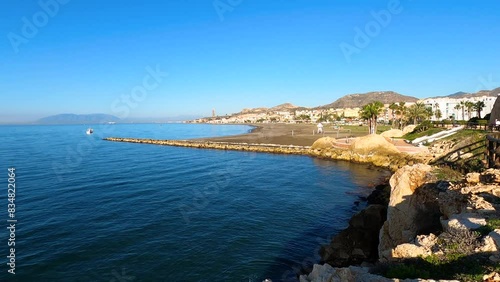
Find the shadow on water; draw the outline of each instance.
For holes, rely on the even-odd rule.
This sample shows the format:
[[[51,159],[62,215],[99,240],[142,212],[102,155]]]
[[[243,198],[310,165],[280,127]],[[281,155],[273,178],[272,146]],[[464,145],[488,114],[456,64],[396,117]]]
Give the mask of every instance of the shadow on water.
[[[304,230],[299,236],[286,243],[282,254],[277,257],[264,274],[261,280],[252,280],[258,282],[267,278],[273,281],[298,281],[298,276],[310,272],[314,264],[320,263],[321,259],[320,252],[321,247],[330,243],[332,237],[339,233],[346,228],[351,217],[365,207],[365,202],[366,198],[373,190],[376,185],[386,181],[391,174],[388,170],[372,168],[367,165],[350,163],[345,161],[334,161],[314,159],[314,163],[320,171],[327,174],[329,170],[334,169],[340,173],[346,173],[349,177],[350,185],[354,188],[344,192],[348,195],[353,198],[353,203],[347,206],[337,204],[329,208],[321,213],[319,222],[305,228],[298,226],[296,227]],[[298,244],[303,251],[300,253],[295,252]]]
[[[298,275],[304,274],[312,270],[313,265],[321,261],[320,252],[321,246],[329,244],[332,236],[336,235],[346,227],[348,223],[348,218],[336,219],[334,217],[338,209],[335,207],[324,213],[332,216],[332,225],[343,226],[339,227],[325,226],[320,224],[310,227],[304,230],[301,235],[286,243],[282,254],[278,256],[265,272],[262,279],[268,278],[274,281],[298,281]],[[350,208],[354,214],[361,209],[354,204]],[[306,250],[301,253],[295,253],[298,244],[300,248]]]
[[[442,214],[440,208],[440,193],[448,191],[449,186],[446,181],[439,181],[432,183],[427,183],[417,188],[413,194],[404,197],[400,203],[395,206],[388,208],[394,211],[406,211],[392,215],[402,219],[394,219],[400,224],[394,228],[401,230],[402,238],[393,238],[389,241],[385,240],[385,248],[391,249],[402,243],[406,243],[403,234],[409,230],[415,233],[410,236],[435,234],[440,236],[432,252],[441,251],[424,258],[420,258],[398,260],[390,263],[380,263],[371,271],[387,277],[403,279],[409,278],[440,279],[457,279],[461,281],[475,281],[484,275],[495,271],[500,273],[500,264],[490,261],[490,256],[496,253],[488,251],[477,251],[484,237],[492,231],[492,227],[487,226],[474,230],[452,229],[444,230],[441,224]],[[305,229],[301,235],[287,243],[291,245],[306,242],[309,253],[304,255],[303,253],[292,256],[285,251],[266,272],[264,278],[269,278],[275,281],[298,281],[298,275],[310,272],[314,264],[320,262],[319,250],[321,246],[329,243],[331,237],[339,233],[342,228],[329,228],[320,224],[315,225]],[[495,206],[495,210],[489,214],[489,218],[500,218],[500,212],[498,208],[500,197],[489,193],[480,193],[479,195]],[[324,213],[330,219],[335,221],[338,211],[333,207]],[[354,206],[353,213],[362,209]],[[347,226],[346,219],[343,226]],[[313,237],[315,242],[310,242]],[[460,201],[456,204],[461,206]]]

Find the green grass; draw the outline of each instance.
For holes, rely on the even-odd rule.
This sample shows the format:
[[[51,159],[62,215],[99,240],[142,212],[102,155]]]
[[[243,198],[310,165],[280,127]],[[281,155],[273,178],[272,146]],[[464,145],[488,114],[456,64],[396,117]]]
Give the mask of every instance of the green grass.
[[[488,219],[485,221],[488,223],[484,226],[482,226],[475,230],[476,231],[480,233],[480,234],[484,236],[489,234],[492,231],[496,229],[500,229],[500,219],[498,218],[491,218],[493,219]]]
[[[436,169],[433,172],[434,176],[436,176],[437,180],[456,182],[462,181],[461,180],[463,179],[463,175],[459,172],[452,169],[448,167],[441,167]]]
[[[345,130],[347,129],[351,130],[351,134],[355,136],[363,136],[368,134],[368,126],[364,125],[363,126],[349,125],[344,125],[341,127]],[[392,128],[390,127],[392,126],[384,125],[378,125],[377,128],[377,133],[379,134]]]
[[[422,132],[414,133],[409,133],[403,136],[402,138],[407,140],[412,141],[418,138],[425,136],[429,136],[440,132],[446,130],[443,128],[431,128],[427,130]]]
[[[391,278],[397,278],[404,279],[408,278],[441,279],[455,279],[461,281],[482,281],[482,276],[491,272],[500,270],[500,265],[489,260],[490,253],[476,253],[475,250],[479,245],[480,234],[477,232],[458,229],[443,233],[438,241],[438,246],[441,251],[441,254],[433,254],[429,256],[404,260],[398,263],[391,264],[386,267],[385,276]],[[500,227],[500,219],[494,219],[487,223]]]
[[[471,141],[475,141],[484,140],[486,133],[486,132],[482,130],[478,130],[464,129],[465,130],[461,130],[454,134],[450,136],[443,139],[444,140],[459,141],[470,137]]]

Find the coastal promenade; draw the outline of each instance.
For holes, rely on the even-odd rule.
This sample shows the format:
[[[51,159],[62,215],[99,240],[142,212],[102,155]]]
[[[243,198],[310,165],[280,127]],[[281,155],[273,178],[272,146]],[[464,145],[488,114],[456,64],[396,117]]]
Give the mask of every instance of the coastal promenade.
[[[137,143],[169,146],[225,150],[250,151],[267,153],[288,154],[315,155],[310,146],[318,139],[327,136],[334,138],[337,136],[343,137],[336,140],[332,147],[337,149],[348,150],[355,137],[366,135],[358,133],[347,136],[347,133],[338,134],[326,131],[326,134],[316,134],[315,131],[316,126],[312,124],[259,124],[249,133],[238,135],[208,138],[203,138],[187,140],[164,140],[137,138],[129,138],[113,137],[103,138],[107,141]],[[425,153],[429,152],[426,147],[417,147],[402,140],[393,138],[392,142],[400,152],[410,154]]]
[[[284,154],[303,155],[333,160],[349,161],[355,163],[362,163],[387,168],[394,171],[403,166],[410,163],[426,162],[429,158],[426,148],[419,148],[400,140],[392,140],[394,150],[387,151],[383,144],[378,148],[369,152],[365,150],[353,149],[349,147],[355,138],[350,137],[342,139],[336,139],[331,145],[318,147],[312,146],[315,141],[322,137],[333,137],[326,134],[318,134],[306,133],[311,129],[311,125],[291,126],[275,124],[256,127],[249,133],[241,135],[187,140],[165,140],[113,137],[103,138],[107,141],[135,143],[156,145],[223,150],[244,151],[277,154]],[[294,135],[290,134],[293,127]]]

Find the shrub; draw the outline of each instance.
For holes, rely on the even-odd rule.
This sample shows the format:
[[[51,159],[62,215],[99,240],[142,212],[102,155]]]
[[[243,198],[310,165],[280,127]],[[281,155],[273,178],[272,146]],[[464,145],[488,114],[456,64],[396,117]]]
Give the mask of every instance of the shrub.
[[[395,265],[389,268],[386,274],[387,278],[413,279],[420,278],[429,279],[430,275],[429,271],[421,269],[417,266],[413,265],[399,264],[400,265]]]
[[[417,133],[425,131],[432,127],[432,125],[431,121],[427,120],[421,123],[416,127],[415,128],[412,133]]]

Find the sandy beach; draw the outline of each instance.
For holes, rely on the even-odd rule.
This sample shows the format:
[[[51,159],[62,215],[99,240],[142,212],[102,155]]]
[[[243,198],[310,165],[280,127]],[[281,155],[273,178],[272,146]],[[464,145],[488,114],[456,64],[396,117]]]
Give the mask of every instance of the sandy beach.
[[[360,136],[368,134],[353,133],[347,130],[334,130],[332,125],[326,125],[323,129],[324,133],[317,134],[317,124],[248,124],[257,127],[251,132],[246,134],[231,136],[198,139],[196,140],[203,141],[224,142],[245,143],[289,145],[306,146],[311,146],[319,137],[328,136],[336,138],[343,138],[351,136]]]
[[[316,124],[248,124],[256,127],[252,132],[245,134],[230,136],[196,139],[195,141],[225,142],[236,143],[270,144],[304,146],[310,146],[319,138],[327,136],[338,139],[334,147],[348,149],[351,142],[349,138],[358,137],[367,135],[367,131],[366,126],[362,127],[355,131],[347,129],[342,129],[338,130],[333,128],[333,125],[325,125],[323,129],[323,133],[318,134]],[[426,152],[428,151],[426,147],[417,147],[407,143],[400,139],[392,139],[392,143],[402,152],[412,154]]]

